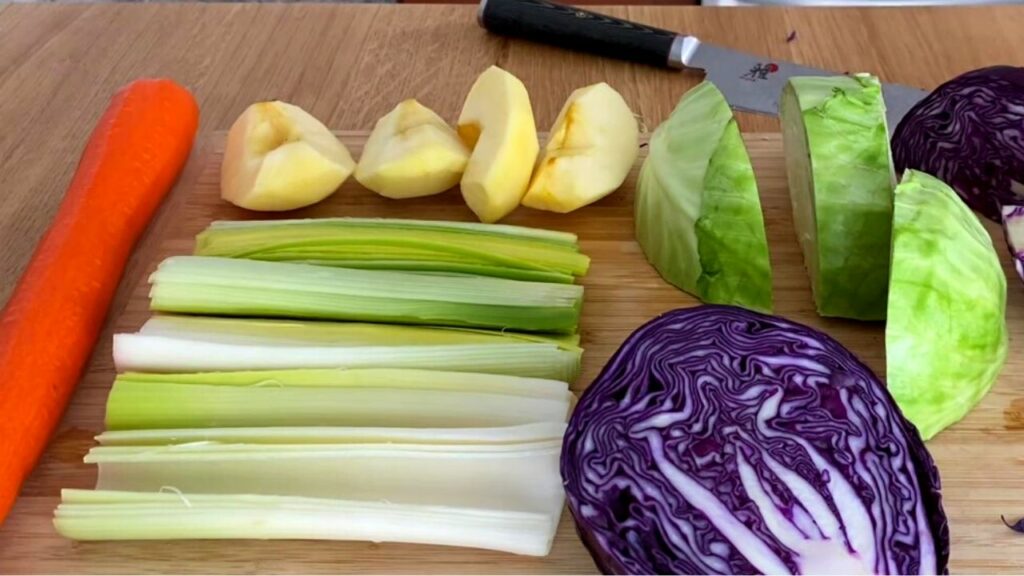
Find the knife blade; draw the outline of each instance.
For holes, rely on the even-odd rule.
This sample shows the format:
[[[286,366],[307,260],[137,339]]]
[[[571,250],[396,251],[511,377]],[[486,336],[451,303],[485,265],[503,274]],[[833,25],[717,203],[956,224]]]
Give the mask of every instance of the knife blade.
[[[778,115],[778,101],[785,83],[793,76],[830,76],[838,73],[745,53],[701,41],[697,37],[673,32],[545,0],[481,0],[477,16],[479,24],[491,32],[615,58],[667,68],[700,70],[716,85],[734,109],[772,115]],[[899,84],[882,83],[889,129],[893,130],[905,113],[926,95],[927,91]]]

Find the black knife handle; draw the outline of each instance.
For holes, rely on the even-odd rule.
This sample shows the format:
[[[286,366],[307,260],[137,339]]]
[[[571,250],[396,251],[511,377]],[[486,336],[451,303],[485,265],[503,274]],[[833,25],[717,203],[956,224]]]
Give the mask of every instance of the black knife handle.
[[[482,0],[478,13],[478,23],[493,33],[521,38],[571,49],[662,67],[679,67],[679,63],[672,61],[671,54],[678,35],[672,32],[544,0]]]

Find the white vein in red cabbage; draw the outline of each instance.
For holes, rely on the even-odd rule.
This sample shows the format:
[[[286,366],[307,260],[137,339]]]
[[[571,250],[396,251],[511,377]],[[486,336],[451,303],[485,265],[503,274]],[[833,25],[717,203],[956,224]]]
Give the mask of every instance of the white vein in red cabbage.
[[[783,319],[730,307],[704,306],[668,313],[640,328],[627,340],[583,396],[570,421],[563,452],[562,473],[571,510],[583,539],[602,572],[619,574],[702,573],[926,574],[945,573],[948,555],[948,531],[940,500],[938,472],[914,428],[904,419],[878,379],[848,351],[826,335]]]
[[[1015,269],[1020,278],[1024,281],[1024,205],[1004,205],[1002,214],[1007,241]]]

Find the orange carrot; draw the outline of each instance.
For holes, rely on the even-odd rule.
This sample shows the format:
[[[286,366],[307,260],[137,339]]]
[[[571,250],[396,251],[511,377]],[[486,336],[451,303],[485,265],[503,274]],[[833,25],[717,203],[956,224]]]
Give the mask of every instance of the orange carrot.
[[[39,459],[66,406],[89,359],[132,249],[186,162],[198,126],[198,107],[190,92],[169,80],[145,80],[133,82],[117,93],[91,135],[60,208],[0,316],[0,523],[8,515],[22,484]]]

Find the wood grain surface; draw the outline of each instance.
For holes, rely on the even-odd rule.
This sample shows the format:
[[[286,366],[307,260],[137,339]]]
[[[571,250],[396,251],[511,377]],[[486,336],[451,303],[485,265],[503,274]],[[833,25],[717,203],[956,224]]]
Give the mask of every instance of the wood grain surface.
[[[58,573],[251,573],[373,572],[382,573],[587,573],[595,571],[565,512],[551,556],[539,559],[467,549],[353,542],[124,542],[72,543],[55,534],[50,521],[61,487],[92,488],[96,470],[80,461],[103,426],[104,403],[114,375],[109,337],[105,337],[56,438],[6,524],[0,530],[0,572]],[[941,471],[953,539],[953,573],[1024,572],[1024,551],[1019,551],[1018,536],[1001,525],[999,514],[1024,513],[1024,407],[1024,362],[1019,352],[1024,333],[1024,291],[1003,257],[1009,280],[1010,358],[996,387],[964,421],[928,443]],[[594,259],[584,282],[586,288],[581,327],[584,353],[583,373],[572,389],[582,391],[626,336],[649,318],[673,308],[697,304],[695,300],[664,283],[647,263],[633,238],[633,173],[623,189],[599,203],[565,216],[520,208],[505,222],[577,232],[582,250]],[[820,319],[815,312],[792,224],[780,139],[777,134],[748,134],[746,138],[760,187],[773,268],[776,313],[821,328],[850,348],[879,374],[884,376],[884,345],[882,324]],[[167,210],[158,219],[147,260],[138,264],[147,275],[164,256],[191,253],[194,235],[216,219],[246,219],[260,216],[222,203],[218,185],[223,133],[214,133],[193,160],[197,168],[183,180]],[[473,220],[456,190],[434,197],[397,202],[375,196],[350,179],[336,195],[319,205],[284,217],[375,216]],[[148,317],[148,284],[143,280],[132,287],[126,308],[113,324],[116,331],[135,331]],[[357,155],[366,134],[347,132],[342,138]],[[990,225],[989,230],[1002,250],[1002,231]]]
[[[665,118],[680,95],[700,77],[646,68],[487,35],[475,25],[473,6],[348,6],[305,4],[0,4],[0,260],[0,303],[5,301],[62,196],[88,133],[117,87],[139,76],[171,76],[194,90],[202,109],[202,138],[176,191],[142,241],[125,276],[106,333],[61,428],[8,521],[0,529],[0,573],[180,572],[589,572],[594,569],[565,518],[552,556],[541,561],[465,550],[389,545],[310,543],[71,544],[56,537],[48,520],[61,487],[89,485],[95,473],[80,462],[99,426],[111,375],[110,328],[131,328],[145,317],[140,280],[161,253],[188,251],[187,237],[213,216],[241,217],[215,201],[218,136],[250,102],[277,97],[303,106],[334,128],[365,129],[402,98],[415,97],[452,120],[478,71],[495,62],[520,76],[529,87],[539,127],[549,126],[570,90],[601,79],[615,86],[651,128]],[[714,9],[663,7],[600,8],[605,12],[688,33],[736,48],[843,71],[872,71],[889,80],[930,88],[954,74],[977,66],[1024,61],[1023,8],[863,9]],[[959,572],[1024,572],[1024,549],[998,521],[999,514],[1024,513],[1024,377],[1019,348],[1024,322],[1021,286],[1010,282],[1011,359],[997,388],[963,424],[929,444],[942,467],[954,537],[953,568]],[[509,222],[578,230],[595,261],[589,283],[583,328],[588,350],[581,388],[632,328],[656,312],[693,302],[659,281],[632,243],[628,191],[565,218],[521,210]],[[752,139],[776,270],[777,307],[786,316],[823,326],[813,313],[790,224],[776,138],[769,136]],[[330,213],[469,218],[453,193],[440,202],[383,203],[348,185],[341,201],[320,209]],[[877,369],[881,368],[882,335],[878,326],[829,323],[827,327]],[[741,114],[741,126],[750,133],[778,130],[774,119]]]

